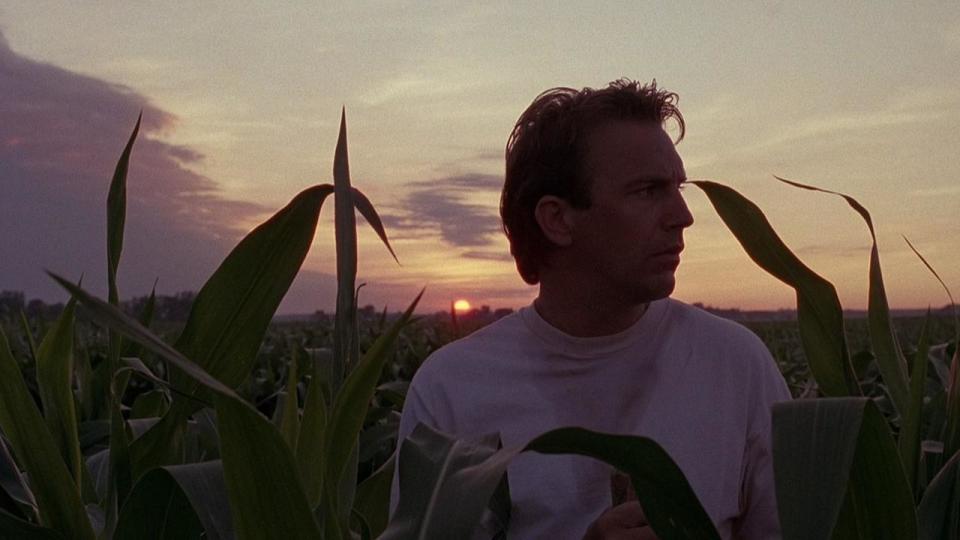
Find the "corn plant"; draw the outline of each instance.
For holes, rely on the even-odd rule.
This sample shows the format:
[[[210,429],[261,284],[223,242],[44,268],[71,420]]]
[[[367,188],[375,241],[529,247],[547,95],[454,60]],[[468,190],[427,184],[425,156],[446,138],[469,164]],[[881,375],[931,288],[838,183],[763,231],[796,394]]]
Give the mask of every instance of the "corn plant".
[[[949,377],[930,400],[942,404],[943,428],[926,441],[922,435],[928,364],[938,361],[931,356],[925,325],[908,371],[907,357],[897,340],[891,322],[872,219],[866,208],[849,196],[778,178],[794,187],[839,195],[864,219],[872,239],[869,273],[868,321],[874,358],[882,379],[882,395],[876,398],[865,397],[846,345],[841,306],[833,285],[803,264],[779,238],[759,208],[731,188],[709,181],[696,181],[747,253],[760,267],[796,290],[801,341],[822,398],[777,404],[773,411],[773,450],[779,513],[784,538],[912,539],[956,538],[960,532],[960,477],[957,432],[960,421],[957,347],[954,343]],[[887,421],[876,404],[880,401],[891,403],[891,418]],[[923,448],[941,447],[943,452],[924,452]]]

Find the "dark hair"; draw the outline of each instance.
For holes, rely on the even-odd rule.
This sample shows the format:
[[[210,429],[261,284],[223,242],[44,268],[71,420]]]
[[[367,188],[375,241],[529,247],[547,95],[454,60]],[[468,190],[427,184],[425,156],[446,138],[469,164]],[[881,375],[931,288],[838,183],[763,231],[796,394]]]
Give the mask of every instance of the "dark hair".
[[[505,182],[501,196],[500,207],[503,229],[506,234],[521,277],[529,284],[538,284],[540,266],[551,245],[536,222],[534,211],[539,200],[547,194],[565,199],[576,208],[588,208],[590,204],[590,187],[582,174],[582,160],[586,152],[584,141],[590,128],[610,119],[624,119],[654,122],[661,125],[670,118],[675,119],[679,127],[678,142],[684,137],[685,123],[677,107],[678,95],[657,88],[655,80],[646,85],[627,79],[620,79],[601,89],[586,88],[579,90],[563,87],[550,89],[539,95],[518,119],[508,139],[505,152],[506,163]]]

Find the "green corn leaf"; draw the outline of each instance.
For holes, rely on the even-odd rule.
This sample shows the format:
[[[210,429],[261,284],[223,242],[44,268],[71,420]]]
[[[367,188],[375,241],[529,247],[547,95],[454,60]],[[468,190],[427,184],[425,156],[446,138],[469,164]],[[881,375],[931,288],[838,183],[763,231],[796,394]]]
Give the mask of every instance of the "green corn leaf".
[[[958,451],[960,451],[960,343],[958,343],[951,361],[949,373],[950,379],[950,385],[947,391],[946,405],[947,411],[943,437],[944,447],[944,456],[951,456]]]
[[[297,386],[299,378],[298,373],[298,348],[293,346],[291,359],[288,365],[286,389],[286,398],[284,402],[283,414],[280,423],[280,430],[284,439],[290,448],[295,451],[300,427],[300,413],[298,403],[298,397]]]
[[[211,391],[223,395],[237,397],[233,390],[206,372],[203,368],[169,345],[160,338],[114,306],[107,303],[55,274],[48,272],[50,276],[73,296],[86,308],[91,318],[98,324],[115,330],[126,337],[139,343],[147,350],[165,359],[196,382]]]
[[[303,190],[285,207],[246,236],[231,252],[197,295],[185,328],[175,345],[176,349],[199,364],[209,373],[231,388],[239,385],[249,373],[270,321],[303,262],[313,240],[321,205],[333,188],[328,185],[320,185]],[[188,388],[187,379],[174,371],[170,380],[176,388]]]
[[[36,508],[36,503],[21,474],[2,437],[0,437],[0,508],[19,518],[37,521]]]
[[[13,453],[29,477],[33,494],[37,502],[41,524],[71,538],[94,539],[94,533],[84,508],[78,488],[64,489],[75,484],[53,438],[31,396],[10,350],[5,334],[0,329],[0,428],[9,440]]]
[[[235,387],[245,379],[251,370],[268,325],[304,260],[312,242],[322,202],[334,189],[328,185],[318,185],[302,191],[284,208],[251,232],[235,247],[198,294],[183,332],[177,341],[175,348],[225,385]],[[170,463],[172,458],[169,442],[181,430],[188,414],[198,408],[195,400],[174,399],[164,421],[133,443],[132,450],[137,476],[151,466]],[[211,401],[204,390],[191,380],[194,376],[171,369],[170,383],[181,393],[199,396],[202,401]]]
[[[77,417],[72,389],[75,300],[70,299],[58,319],[43,338],[37,351],[37,382],[47,425],[74,480],[75,487],[79,490],[81,483],[81,454],[78,437]]]
[[[352,192],[355,206],[368,223],[374,230],[377,234],[399,266],[399,261],[389,242],[382,222],[375,208],[366,196],[358,189],[352,187]]]
[[[297,443],[296,455],[299,473],[303,481],[311,508],[319,506],[322,490],[325,457],[324,454],[324,435],[328,419],[328,411],[327,404],[322,387],[322,382],[317,374],[316,367],[305,397],[303,417]]]
[[[420,423],[401,445],[399,460],[400,495],[396,511],[380,540],[419,538],[469,538],[502,481],[509,462],[523,450],[551,454],[578,454],[599,459],[629,474],[638,498],[657,537],[664,540],[720,538],[715,528],[680,469],[657,443],[646,437],[605,434],[579,428],[561,428],[542,434],[523,447],[497,450],[496,437],[485,437],[477,441],[457,440]]]
[[[950,290],[942,279],[933,267],[924,257],[912,244],[905,236],[903,238],[910,248],[937,280],[945,291],[950,302],[954,318],[955,340],[960,346],[960,315],[958,315],[957,305],[953,298]]]
[[[115,306],[119,301],[119,296],[117,288],[116,277],[123,245],[124,228],[126,213],[126,179],[129,166],[130,155],[140,127],[142,117],[141,113],[116,166],[110,186],[107,203],[107,239],[109,300]]]
[[[302,483],[297,475],[293,455],[274,426],[228,387],[118,309],[94,297],[63,279],[50,274],[87,308],[93,320],[141,344],[147,350],[159,356],[214,394],[221,440],[221,453],[237,538],[316,538],[319,534]]]
[[[918,507],[919,531],[918,539],[923,540],[960,539],[960,453],[954,454],[929,484]]]
[[[208,540],[225,540],[235,537],[223,469],[222,460],[156,468],[145,474],[134,487],[120,517],[114,540],[120,540],[200,538],[202,533]],[[157,508],[164,508],[165,512],[158,512]]]
[[[921,332],[917,349],[913,362],[911,377],[911,401],[902,422],[898,443],[899,450],[908,482],[912,490],[916,491],[917,484],[916,479],[920,461],[921,447],[921,434],[923,403],[926,381],[929,349],[928,330],[932,313],[928,310]]]
[[[797,297],[797,315],[801,338],[811,370],[823,394],[829,396],[863,395],[849,358],[844,332],[842,309],[834,286],[802,263],[781,240],[759,208],[730,187],[710,181],[692,181],[691,183],[703,190],[722,219],[754,262],[773,276],[795,289]]]
[[[829,398],[778,403],[773,406],[773,452],[777,498],[783,538],[810,540],[835,538],[842,539],[888,539],[911,540],[917,537],[917,522],[912,493],[887,424],[877,407],[868,398]]]
[[[25,312],[21,309],[19,313],[21,326],[27,340],[29,355],[30,353],[30,361],[36,364],[37,352],[37,346],[28,320]]]
[[[954,318],[956,350],[950,365],[948,383],[946,387],[947,395],[946,399],[947,407],[942,437],[944,444],[944,456],[952,456],[960,447],[960,364],[960,357],[956,352],[960,351],[960,320],[958,316],[956,304],[949,289],[933,267],[905,236],[905,241],[914,253],[938,281],[945,291],[952,307]]]
[[[356,496],[354,502],[354,510],[363,517],[370,530],[371,537],[379,537],[386,528],[389,516],[389,504],[392,481],[396,465],[396,451],[383,465],[357,486]]]
[[[344,379],[347,367],[355,364],[359,357],[359,347],[356,326],[356,305],[354,296],[357,268],[357,241],[354,202],[350,179],[347,139],[347,131],[344,108],[341,115],[340,129],[335,152],[333,169],[335,198],[335,238],[338,285],[334,335],[334,389],[338,389]]]
[[[868,320],[871,345],[876,359],[878,368],[896,409],[901,415],[905,415],[910,403],[910,394],[906,372],[906,363],[894,331],[881,270],[877,241],[872,219],[867,209],[851,196],[791,181],[775,176],[779,180],[789,185],[808,190],[840,196],[862,217],[870,232],[872,243],[869,268],[869,285]]]
[[[157,389],[142,393],[135,399],[130,412],[130,419],[159,418],[166,412],[166,394],[161,390]]]
[[[356,449],[356,443],[377,384],[388,358],[390,350],[400,331],[409,321],[417,304],[423,295],[422,290],[403,314],[386,333],[382,334],[372,345],[344,383],[333,402],[325,436],[324,467],[324,504],[328,511],[332,509],[340,510],[339,491],[340,483],[345,474],[356,475],[356,470],[348,471],[347,465]],[[324,524],[329,524],[336,520],[326,519]],[[346,505],[348,512],[352,504]]]
[[[64,540],[66,537],[53,529],[39,526],[33,524],[23,520],[0,509],[0,538],[5,538],[21,540]]]
[[[561,428],[539,436],[528,444],[525,449],[547,454],[578,454],[601,460],[628,474],[633,484],[638,500],[643,508],[651,527],[661,539],[695,538],[699,539],[720,538],[712,522],[680,469],[661,446],[650,438],[596,433],[582,428]]]
[[[111,411],[107,493],[105,504],[106,508],[105,525],[106,536],[110,537],[116,526],[120,510],[127,498],[133,483],[130,452],[131,432],[121,412],[122,398],[129,382],[130,368],[121,368],[114,372],[110,395]]]
[[[282,538],[287,539],[316,539],[319,534],[304,488],[297,474],[294,456],[278,431],[265,417],[240,399],[219,395],[215,397],[224,472],[237,538],[242,539]]]
[[[443,538],[470,538],[502,477],[510,461],[521,451],[517,448],[498,451],[498,436],[487,435],[468,440],[453,438],[421,423],[413,431],[399,446],[399,497],[394,514],[379,539],[384,540]]]
[[[136,124],[116,166],[109,190],[107,202],[107,241],[108,275],[108,300],[113,305],[119,305],[119,295],[117,283],[117,273],[123,245],[126,210],[126,182],[132,148],[140,127],[142,116],[142,111],[138,116]],[[119,367],[119,360],[121,348],[120,337],[110,332],[108,357],[110,364],[111,373]]]
[[[80,418],[84,421],[91,421],[95,419],[100,409],[99,404],[103,397],[94,391],[94,371],[91,366],[90,359],[90,353],[87,347],[81,347],[75,351],[76,359],[77,396],[80,407]]]
[[[150,294],[138,319],[141,325],[146,328],[150,327],[154,316],[156,304],[156,287],[157,283],[156,279]],[[122,352],[122,357],[140,357],[142,354],[142,349],[136,342],[129,342]]]

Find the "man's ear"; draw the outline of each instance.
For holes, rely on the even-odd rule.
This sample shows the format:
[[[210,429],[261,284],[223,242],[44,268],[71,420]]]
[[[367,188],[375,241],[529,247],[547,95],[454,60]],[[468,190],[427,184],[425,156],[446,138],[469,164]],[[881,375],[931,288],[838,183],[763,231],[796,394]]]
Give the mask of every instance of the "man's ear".
[[[569,246],[572,242],[573,223],[572,208],[568,202],[558,197],[550,195],[544,195],[538,202],[535,208],[535,218],[546,238],[559,247]]]

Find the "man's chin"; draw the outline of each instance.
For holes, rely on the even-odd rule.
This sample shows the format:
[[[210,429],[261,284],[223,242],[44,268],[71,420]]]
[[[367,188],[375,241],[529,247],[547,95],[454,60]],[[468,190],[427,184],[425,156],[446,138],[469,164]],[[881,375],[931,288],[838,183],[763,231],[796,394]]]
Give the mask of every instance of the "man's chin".
[[[673,293],[676,283],[672,274],[667,278],[662,278],[646,284],[632,295],[635,304],[641,304],[663,299],[668,297]]]

